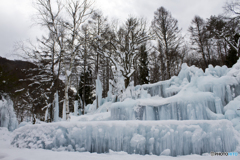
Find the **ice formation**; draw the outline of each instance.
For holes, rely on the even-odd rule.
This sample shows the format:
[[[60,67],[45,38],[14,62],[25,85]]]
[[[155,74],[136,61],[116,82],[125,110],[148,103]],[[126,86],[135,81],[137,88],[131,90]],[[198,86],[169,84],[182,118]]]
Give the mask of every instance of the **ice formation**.
[[[210,153],[211,151],[222,152],[231,152],[235,151],[240,152],[240,109],[240,90],[240,58],[237,63],[231,68],[210,65],[205,71],[194,66],[189,67],[184,63],[179,75],[175,76],[168,80],[152,84],[147,84],[140,86],[133,86],[132,84],[120,94],[116,95],[117,91],[108,91],[108,97],[101,100],[101,106],[96,110],[96,101],[91,105],[87,105],[88,114],[74,118],[74,122],[59,122],[52,124],[25,126],[14,131],[15,137],[12,143],[16,147],[41,148],[55,150],[84,151],[103,153],[111,151],[124,151],[128,153],[144,154],[167,155],[174,156],[181,155]]]
[[[12,100],[8,97],[6,97],[6,98],[2,96],[2,100],[0,100],[0,127],[4,127],[8,128],[9,131],[12,131],[17,128],[18,124],[18,121],[17,121],[15,113],[13,108],[13,104]]]
[[[238,130],[240,133],[240,110],[237,109],[240,109],[240,96],[239,96],[237,97],[233,100],[234,101],[229,102],[229,104],[224,107],[224,110],[226,119],[230,120],[231,122],[232,120],[233,125],[237,131]]]
[[[101,105],[102,99],[102,86],[101,82],[99,78],[99,75],[97,75],[96,86],[96,108],[97,108]]]
[[[74,101],[74,116],[77,116],[78,114],[78,101],[76,101],[78,100]]]
[[[209,121],[205,120],[199,121],[180,121],[173,120],[169,121],[151,121],[151,123],[148,121],[111,121],[77,122],[73,123],[63,122],[59,122],[50,124],[34,125],[22,127],[14,131],[15,138],[12,142],[13,145],[22,148],[41,148],[59,151],[63,150],[70,151],[85,151],[101,153],[109,152],[109,150],[118,151],[124,151],[131,154],[135,153],[138,154],[153,154],[157,155],[170,153],[169,155],[174,156],[178,155],[199,154],[206,153],[211,151],[222,152],[229,152],[234,151],[239,142],[239,134],[233,127],[231,122],[227,120],[223,120]]]
[[[56,91],[56,93],[54,95],[54,122],[60,121],[59,120],[59,101],[58,97],[59,99],[58,95],[58,91]]]
[[[63,120],[66,121],[66,110],[65,99],[63,103],[62,117]]]

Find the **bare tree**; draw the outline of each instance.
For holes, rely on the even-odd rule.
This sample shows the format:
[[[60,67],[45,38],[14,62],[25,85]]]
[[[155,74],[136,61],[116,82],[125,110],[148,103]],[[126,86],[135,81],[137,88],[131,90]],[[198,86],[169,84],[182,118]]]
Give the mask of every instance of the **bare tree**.
[[[208,45],[208,38],[206,26],[206,22],[200,17],[199,16],[195,16],[191,23],[192,24],[189,28],[188,31],[189,31],[191,35],[190,40],[191,38],[192,45],[193,45],[197,46],[192,48],[195,50],[197,50],[198,53],[201,53],[203,59],[205,64],[205,68],[207,68],[209,63],[209,58],[207,53]]]
[[[79,41],[79,39],[81,27],[87,19],[88,19],[92,12],[92,9],[91,9],[93,2],[89,0],[76,1],[74,0],[69,0],[66,5],[66,9],[68,14],[68,21],[67,19],[65,23],[66,31],[68,36],[66,38],[66,43],[67,49],[64,55],[64,61],[65,83],[65,100],[67,119],[69,118],[69,102],[68,91],[70,87],[71,83],[71,76],[74,65],[76,58],[76,57],[81,50],[80,46],[83,45]]]
[[[240,18],[240,1],[238,0],[234,0],[230,1],[227,1],[223,8],[224,8],[225,12],[225,14],[229,15],[231,18],[238,19]]]
[[[163,77],[162,80],[168,79],[173,75],[174,71],[171,71],[171,67],[172,68],[176,67],[173,65],[181,65],[177,63],[179,53],[182,42],[182,38],[180,34],[180,30],[181,31],[178,27],[178,21],[172,17],[171,13],[164,8],[165,7],[160,7],[154,14],[154,19],[152,22],[151,28],[154,35],[158,43],[158,47],[157,47],[156,51],[160,53],[160,58],[162,67],[161,68],[161,74],[165,74],[165,69],[166,71],[166,76]]]

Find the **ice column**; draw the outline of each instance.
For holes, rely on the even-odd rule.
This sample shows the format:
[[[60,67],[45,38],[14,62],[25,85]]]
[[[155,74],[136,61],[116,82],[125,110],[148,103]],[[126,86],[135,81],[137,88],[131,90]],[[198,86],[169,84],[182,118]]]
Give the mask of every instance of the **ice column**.
[[[97,104],[96,108],[97,108],[101,105],[102,95],[102,87],[101,82],[99,78],[99,74],[97,77],[96,84],[96,102],[97,100],[96,106]]]
[[[62,117],[63,121],[66,121],[66,110],[65,99],[63,105]]]
[[[54,122],[57,122],[59,119],[59,103],[58,96],[58,92],[57,90],[54,96],[54,102],[55,106],[54,113]]]
[[[76,101],[78,100],[74,101],[74,115],[77,116],[78,114],[78,101]]]

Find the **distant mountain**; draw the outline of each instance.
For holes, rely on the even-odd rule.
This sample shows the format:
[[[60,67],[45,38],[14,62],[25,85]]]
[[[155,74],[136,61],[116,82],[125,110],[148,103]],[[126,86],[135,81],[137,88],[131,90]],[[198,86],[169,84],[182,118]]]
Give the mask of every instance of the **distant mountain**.
[[[13,100],[14,106],[19,123],[24,120],[27,121],[31,119],[31,117],[35,116],[40,119],[43,119],[45,110],[42,110],[43,107],[52,102],[54,93],[49,93],[48,89],[52,83],[46,81],[42,84],[36,83],[36,79],[31,78],[37,75],[44,74],[47,72],[42,71],[38,66],[30,62],[18,60],[13,61],[2,57],[0,57],[0,95],[8,95]],[[59,100],[61,101],[64,97],[64,84],[60,79],[59,88]],[[73,93],[71,90],[69,94],[70,98],[70,102],[73,97]],[[73,109],[73,105],[70,103],[70,111],[74,110]],[[62,104],[60,104],[60,116],[62,111]],[[45,96],[49,94],[49,97]]]

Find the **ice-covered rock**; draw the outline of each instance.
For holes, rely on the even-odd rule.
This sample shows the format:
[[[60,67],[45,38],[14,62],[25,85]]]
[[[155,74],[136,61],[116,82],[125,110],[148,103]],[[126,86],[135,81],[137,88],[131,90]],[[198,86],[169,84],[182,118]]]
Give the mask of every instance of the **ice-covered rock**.
[[[210,153],[211,151],[220,152],[232,152],[236,150],[237,145],[239,145],[239,134],[233,127],[231,122],[227,120],[221,120],[209,121],[205,120],[199,121],[177,121],[172,120],[168,121],[127,121],[79,122],[74,123],[66,122],[60,122],[48,124],[25,126],[17,129],[13,132],[14,136],[12,143],[15,146],[21,148],[40,148],[52,150],[81,151],[85,151],[101,153],[109,152],[109,150],[118,151],[123,151],[132,154],[132,153],[141,154],[153,154],[157,155],[170,153],[168,154],[172,156],[181,155],[195,154]]]

